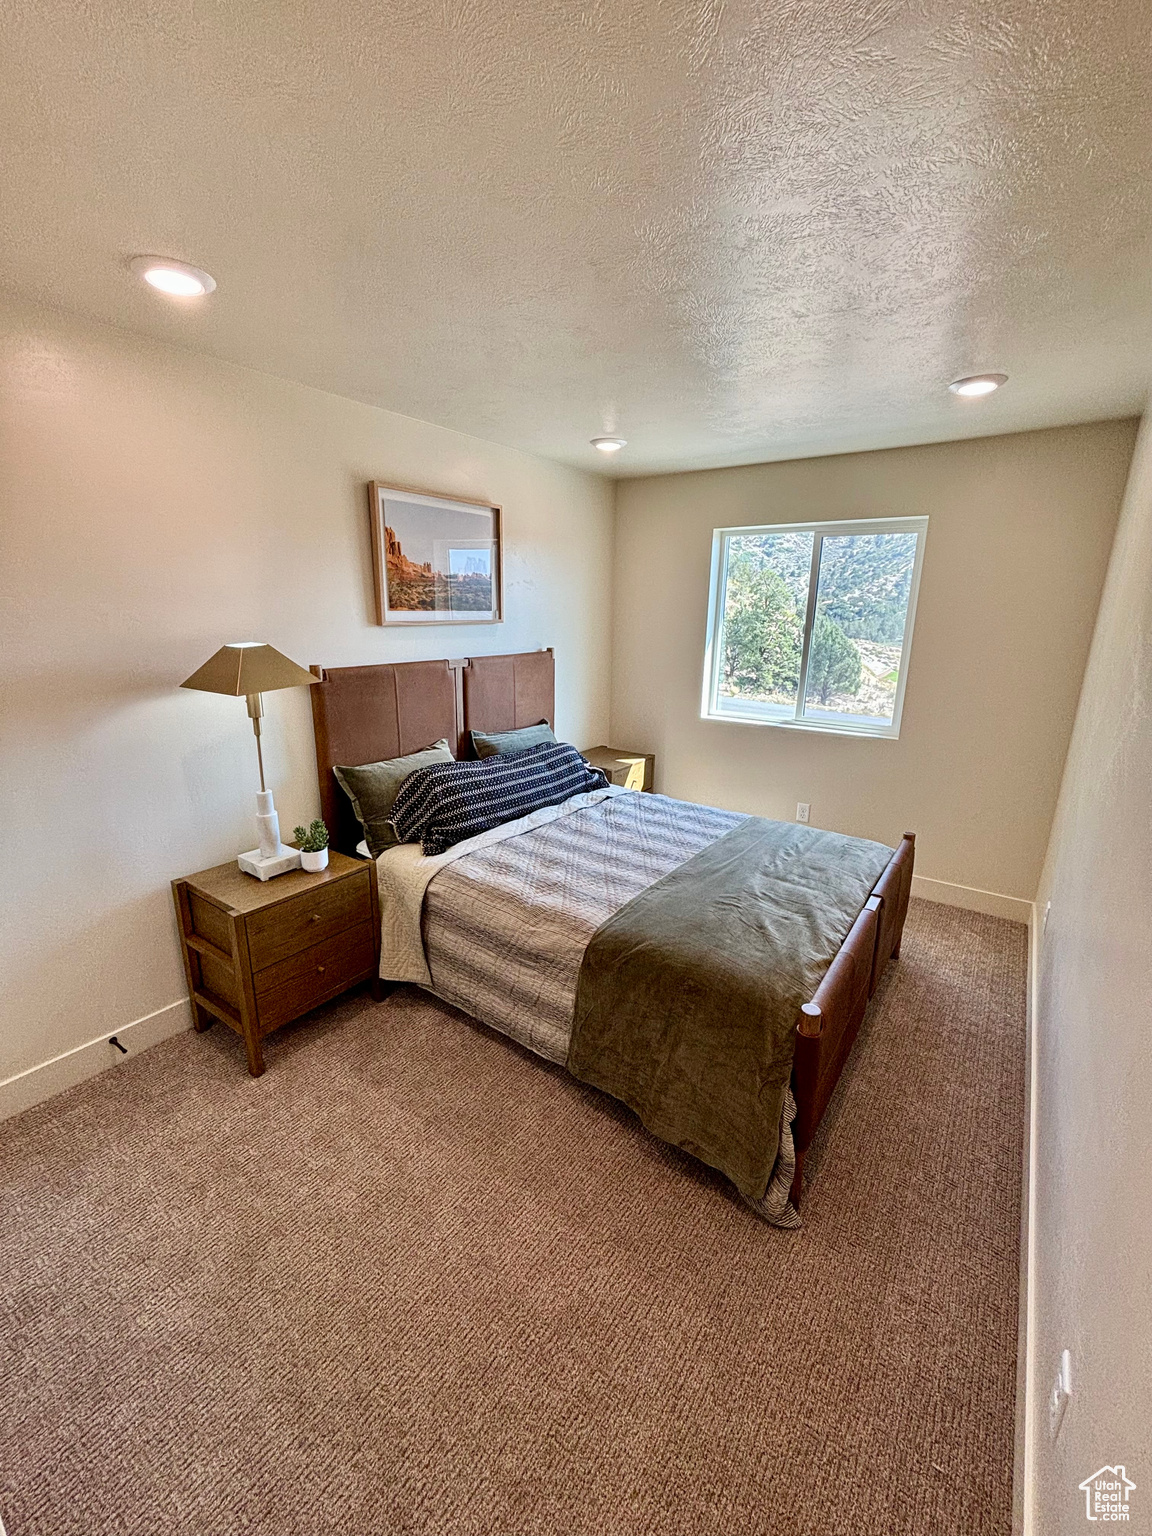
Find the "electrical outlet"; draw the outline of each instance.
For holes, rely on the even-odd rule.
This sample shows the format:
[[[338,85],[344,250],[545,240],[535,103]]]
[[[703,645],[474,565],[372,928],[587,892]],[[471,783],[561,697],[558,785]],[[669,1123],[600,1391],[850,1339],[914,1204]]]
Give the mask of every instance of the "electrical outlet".
[[[1059,1367],[1053,1382],[1049,1402],[1049,1420],[1050,1440],[1055,1441],[1058,1436],[1070,1398],[1072,1389],[1071,1378],[1070,1351],[1066,1349],[1062,1352]]]
[[[799,823],[808,823],[810,818],[810,804],[806,802],[798,802],[796,809],[796,821]]]

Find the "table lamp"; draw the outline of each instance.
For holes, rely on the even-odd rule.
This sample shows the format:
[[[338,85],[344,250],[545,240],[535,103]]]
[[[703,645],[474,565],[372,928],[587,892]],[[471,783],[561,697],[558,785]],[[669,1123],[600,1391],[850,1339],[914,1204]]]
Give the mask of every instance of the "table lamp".
[[[297,686],[314,685],[318,679],[267,644],[258,642],[237,642],[224,645],[199,669],[179,686],[186,688],[235,696],[245,695],[256,739],[260,779],[260,789],[257,796],[257,820],[259,848],[238,856],[239,868],[264,881],[301,865],[298,850],[285,847],[280,841],[279,824],[272,793],[266,789],[261,744],[261,719],[263,715],[262,692]]]

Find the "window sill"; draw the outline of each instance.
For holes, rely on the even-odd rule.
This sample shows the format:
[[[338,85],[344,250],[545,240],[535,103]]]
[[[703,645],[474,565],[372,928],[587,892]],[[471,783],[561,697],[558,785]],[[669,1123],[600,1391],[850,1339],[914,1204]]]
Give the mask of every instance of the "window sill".
[[[700,719],[710,722],[772,727],[803,732],[892,740],[899,739],[899,726],[896,722],[869,724],[859,719],[839,721],[828,719],[815,720],[799,719],[789,716],[752,715],[726,711],[718,712],[703,710]]]

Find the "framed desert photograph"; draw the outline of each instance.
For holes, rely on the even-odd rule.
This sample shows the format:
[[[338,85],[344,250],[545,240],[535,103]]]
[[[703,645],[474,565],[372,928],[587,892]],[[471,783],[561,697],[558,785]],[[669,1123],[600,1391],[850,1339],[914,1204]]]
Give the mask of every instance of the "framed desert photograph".
[[[490,623],[502,620],[500,507],[491,504],[435,495],[372,482],[369,489],[377,621],[382,624]]]

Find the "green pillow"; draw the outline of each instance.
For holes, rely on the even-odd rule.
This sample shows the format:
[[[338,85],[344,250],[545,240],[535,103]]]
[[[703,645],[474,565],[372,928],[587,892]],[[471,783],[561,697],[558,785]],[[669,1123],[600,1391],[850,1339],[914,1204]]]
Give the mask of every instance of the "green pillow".
[[[333,772],[350,801],[364,832],[364,837],[373,858],[398,841],[390,821],[391,811],[402,784],[416,770],[435,764],[454,760],[448,741],[443,738],[429,747],[411,754],[375,763],[356,766],[334,766]]]
[[[535,725],[506,732],[489,734],[475,731],[470,732],[473,755],[480,759],[517,752],[544,744],[554,744],[557,740],[546,720]]]

